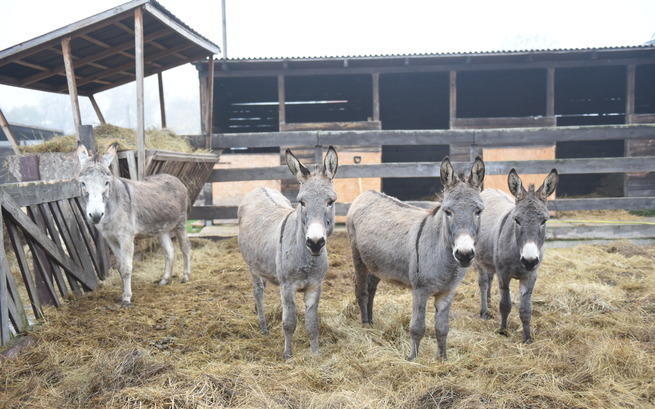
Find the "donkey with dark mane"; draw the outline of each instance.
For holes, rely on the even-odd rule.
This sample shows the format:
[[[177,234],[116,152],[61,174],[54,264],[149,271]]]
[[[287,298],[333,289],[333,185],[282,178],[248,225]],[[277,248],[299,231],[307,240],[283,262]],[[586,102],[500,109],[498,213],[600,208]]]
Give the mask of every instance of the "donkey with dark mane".
[[[373,319],[373,302],[379,280],[386,280],[411,289],[413,300],[413,310],[410,326],[411,350],[407,359],[412,360],[417,356],[420,343],[425,331],[425,311],[428,297],[434,297],[436,313],[435,326],[440,358],[447,359],[446,341],[449,329],[449,312],[457,287],[475,256],[474,244],[477,236],[480,214],[483,208],[480,192],[485,173],[483,161],[478,157],[473,164],[468,178],[461,180],[456,174],[449,160],[445,158],[441,165],[440,175],[444,190],[442,203],[431,211],[409,205],[381,193],[369,191],[362,194],[352,203],[347,216],[347,230],[351,245],[355,274],[355,291],[361,314],[362,323],[371,324]]]
[[[336,150],[330,146],[322,165],[310,171],[287,149],[286,156],[287,165],[301,185],[297,197],[298,204],[294,208],[286,197],[278,191],[266,188],[259,188],[246,195],[238,209],[239,227],[238,240],[242,255],[250,269],[260,329],[264,333],[268,332],[264,311],[263,294],[267,282],[280,286],[283,314],[283,330],[285,339],[284,358],[289,359],[292,355],[292,337],[296,327],[296,314],[295,295],[298,290],[304,293],[306,328],[309,334],[311,351],[318,354],[319,338],[318,307],[322,285],[328,266],[326,242],[333,229],[335,212],[333,204],[337,200],[332,181],[337,171],[338,161]]]
[[[109,168],[116,154],[117,144],[112,144],[104,154],[91,156],[84,146],[80,145],[77,150],[81,170],[78,178],[85,203],[85,217],[94,224],[107,243],[116,259],[117,267],[122,279],[123,289],[121,303],[126,306],[131,304],[131,279],[135,237],[158,236],[166,256],[164,272],[158,284],[163,285],[168,283],[170,278],[175,256],[175,252],[171,238],[171,233],[175,233],[184,257],[184,274],[181,282],[189,281],[191,265],[190,243],[185,228],[189,200],[187,190],[183,183],[172,175],[160,174],[147,177],[144,181],[135,181],[113,176]]]
[[[475,262],[479,275],[479,284],[481,295],[481,318],[490,319],[488,312],[488,301],[494,274],[498,275],[498,283],[501,296],[500,305],[501,321],[499,333],[507,336],[507,321],[511,308],[509,285],[511,279],[518,279],[521,296],[519,314],[523,328],[523,339],[527,344],[532,340],[530,323],[531,317],[531,297],[537,277],[537,269],[543,259],[546,225],[549,215],[546,205],[547,199],[555,190],[558,183],[558,172],[553,168],[541,186],[535,192],[535,186],[531,184],[526,191],[517,172],[513,168],[508,175],[508,187],[514,198],[499,190],[491,189],[482,192],[485,209],[482,214],[482,218],[478,241],[476,245],[477,256]]]

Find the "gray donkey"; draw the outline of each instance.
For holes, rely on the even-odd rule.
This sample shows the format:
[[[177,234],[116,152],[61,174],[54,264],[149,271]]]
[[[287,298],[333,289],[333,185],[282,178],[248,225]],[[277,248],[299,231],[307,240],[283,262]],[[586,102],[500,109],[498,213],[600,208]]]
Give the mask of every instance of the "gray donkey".
[[[380,279],[390,281],[411,289],[413,298],[413,310],[410,326],[411,350],[407,360],[412,360],[417,356],[420,342],[425,332],[425,311],[428,297],[434,296],[436,315],[435,326],[440,358],[446,359],[449,311],[457,288],[475,255],[474,245],[478,231],[483,204],[480,194],[485,172],[483,161],[478,157],[473,164],[468,179],[460,180],[447,157],[442,161],[440,175],[444,189],[443,202],[431,211],[412,206],[378,192],[368,191],[359,196],[350,207],[347,218],[347,228],[350,241],[355,272],[355,290],[363,324],[371,324],[373,317],[373,301]]]
[[[85,217],[93,223],[107,242],[117,261],[117,266],[122,279],[123,289],[121,301],[124,306],[130,305],[132,296],[131,285],[132,267],[135,237],[150,236],[158,236],[166,256],[164,272],[158,284],[163,285],[168,284],[174,260],[175,253],[170,234],[174,232],[179,242],[184,258],[184,274],[182,282],[188,281],[191,267],[190,243],[185,228],[188,204],[188,196],[187,189],[181,181],[172,175],[160,174],[148,177],[143,181],[134,181],[113,176],[109,168],[116,154],[117,144],[112,144],[102,156],[96,154],[91,156],[83,145],[78,146],[77,153],[81,170],[78,178],[85,202]]]
[[[531,316],[531,296],[537,277],[537,268],[543,259],[546,225],[549,215],[546,205],[547,198],[554,192],[558,183],[558,172],[554,169],[550,171],[542,185],[537,191],[532,184],[526,191],[516,171],[512,169],[508,176],[508,187],[514,198],[499,190],[492,189],[481,192],[485,207],[482,217],[479,239],[476,245],[477,256],[475,262],[479,275],[479,284],[481,295],[481,307],[480,314],[482,318],[488,319],[488,301],[494,274],[498,274],[498,282],[501,295],[500,305],[501,321],[499,333],[507,336],[507,321],[511,306],[509,283],[512,278],[519,280],[521,297],[519,313],[523,328],[523,340],[527,343],[532,341],[530,324]]]
[[[239,226],[238,240],[242,255],[250,269],[260,329],[264,333],[268,332],[264,313],[263,292],[267,281],[280,286],[283,314],[283,328],[285,340],[284,359],[292,357],[292,336],[296,327],[295,293],[303,290],[306,314],[305,319],[312,352],[318,353],[319,324],[317,315],[322,283],[328,269],[328,258],[325,246],[327,238],[333,231],[336,195],[332,181],[338,168],[338,158],[335,149],[330,145],[322,166],[310,171],[290,151],[286,150],[286,161],[291,172],[301,182],[297,199],[299,203],[294,209],[289,201],[278,191],[265,188],[256,189],[245,196],[238,210]]]

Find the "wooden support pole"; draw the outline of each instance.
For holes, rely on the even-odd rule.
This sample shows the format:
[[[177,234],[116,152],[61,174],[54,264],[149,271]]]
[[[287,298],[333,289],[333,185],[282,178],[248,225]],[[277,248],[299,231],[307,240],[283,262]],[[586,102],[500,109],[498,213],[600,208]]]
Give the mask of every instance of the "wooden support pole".
[[[206,134],[206,117],[207,107],[206,109],[207,101],[207,71],[202,67],[204,66],[199,66],[198,72],[199,88],[200,117],[201,131],[201,136],[204,138]],[[206,142],[207,141],[203,140],[204,143],[203,146],[206,146]]]
[[[77,87],[72,54],[70,46],[71,37],[67,37],[61,40],[62,55],[63,55],[69,95],[71,99],[71,105],[76,133],[79,141],[79,130],[81,123],[81,117],[79,105]]]
[[[455,119],[457,114],[456,110],[457,98],[457,90],[456,86],[457,78],[457,71],[450,71],[449,82],[450,91],[449,102],[449,128],[453,129]]]
[[[213,55],[210,55],[208,63],[207,90],[207,99],[206,104],[207,112],[206,116],[207,120],[206,130],[207,130],[206,142],[205,147],[211,151],[212,147],[213,118],[213,103],[214,97],[213,93],[214,83],[214,60]]]
[[[158,80],[159,96],[160,109],[161,119],[161,125],[162,129],[163,129],[167,128],[166,117],[165,104],[163,84],[163,76],[161,71],[157,75]]]
[[[223,48],[222,52],[223,51],[222,55],[223,59],[227,59],[228,57],[227,46],[227,39],[226,6],[226,0],[222,0],[221,2],[222,8],[222,38],[223,42],[222,46]]]
[[[284,75],[277,75],[278,96],[279,112],[278,111],[279,123],[279,129],[281,130],[282,125],[286,123],[285,97],[285,79]]]
[[[555,116],[555,69],[556,68],[552,67],[547,68],[546,89],[546,116]]]
[[[89,95],[88,97],[97,116],[100,123],[104,125],[106,122],[102,113],[93,95]]]
[[[631,123],[631,118],[634,113],[635,109],[635,79],[636,67],[633,63],[627,66],[626,73],[626,90],[625,113],[625,123]]]
[[[380,105],[379,84],[379,80],[380,74],[376,72],[372,74],[372,117],[373,121],[380,121]]]
[[[143,12],[142,7],[135,10],[134,30],[135,34],[135,71],[136,79],[137,131],[137,142],[138,160],[137,164],[138,170],[138,179],[143,181],[145,169],[145,136],[144,113],[144,41]]]
[[[1,109],[0,110],[0,127],[3,131],[13,150],[15,154],[21,154],[19,149],[18,144],[11,130],[8,122]]]

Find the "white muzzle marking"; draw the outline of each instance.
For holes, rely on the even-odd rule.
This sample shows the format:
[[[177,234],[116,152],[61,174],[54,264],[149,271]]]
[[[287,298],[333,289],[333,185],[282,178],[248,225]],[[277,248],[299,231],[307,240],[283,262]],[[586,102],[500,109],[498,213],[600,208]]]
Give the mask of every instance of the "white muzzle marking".
[[[457,252],[467,253],[475,250],[474,245],[474,239],[468,234],[461,234],[456,238],[453,249],[453,257],[455,254]]]
[[[540,250],[537,245],[533,242],[527,242],[523,247],[521,251],[521,256],[523,259],[530,260],[539,259],[540,257]]]
[[[322,238],[325,238],[326,232],[324,226],[320,223],[314,222],[309,225],[307,231],[306,238],[311,241],[316,242]]]

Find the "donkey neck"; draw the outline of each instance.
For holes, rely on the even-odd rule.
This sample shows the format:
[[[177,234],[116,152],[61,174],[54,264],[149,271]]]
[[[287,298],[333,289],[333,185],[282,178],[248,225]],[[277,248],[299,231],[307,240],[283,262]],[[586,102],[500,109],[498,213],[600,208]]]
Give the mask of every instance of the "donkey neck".
[[[113,176],[110,183],[108,198],[105,204],[105,212],[104,223],[111,223],[112,221],[119,212],[129,213],[129,209],[131,209],[132,201],[132,196],[127,183],[123,178]]]
[[[435,213],[430,213],[425,220],[424,225],[419,237],[417,237],[417,250],[420,250],[419,241],[427,240],[431,243],[429,247],[432,249],[429,256],[446,263],[446,267],[458,267],[457,263],[452,254],[452,243],[449,239],[449,233],[444,222],[444,214],[441,208]]]

